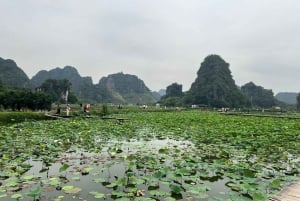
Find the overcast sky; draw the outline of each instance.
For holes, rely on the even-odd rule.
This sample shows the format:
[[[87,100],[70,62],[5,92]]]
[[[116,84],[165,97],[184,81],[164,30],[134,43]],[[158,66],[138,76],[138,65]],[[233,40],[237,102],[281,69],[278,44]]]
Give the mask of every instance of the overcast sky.
[[[101,77],[120,72],[137,75],[152,90],[158,90],[176,82],[183,85],[183,90],[188,90],[194,81],[201,63],[207,55],[217,54],[230,64],[230,69],[237,85],[243,85],[250,81],[267,89],[272,89],[275,94],[282,91],[300,92],[300,0],[294,0],[0,0],[0,57],[15,60],[30,78],[40,70],[47,70],[68,65],[76,67],[81,76],[92,76],[94,84],[98,82]]]

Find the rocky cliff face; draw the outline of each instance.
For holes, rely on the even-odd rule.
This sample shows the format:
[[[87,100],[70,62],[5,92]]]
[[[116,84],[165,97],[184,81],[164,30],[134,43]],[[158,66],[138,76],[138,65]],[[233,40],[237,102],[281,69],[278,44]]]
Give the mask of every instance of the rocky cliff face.
[[[231,72],[229,68],[229,63],[225,62],[219,55],[208,55],[201,64],[200,68],[197,73],[198,76],[192,85],[185,98],[185,102],[191,104],[204,104],[213,107],[239,107],[243,106],[247,103],[247,99],[236,86],[235,82],[232,77]]]
[[[31,82],[32,87],[36,88],[37,87],[38,87],[44,82],[48,79],[56,79],[58,80],[65,79],[69,80],[72,84],[71,89],[74,94],[81,100],[85,102],[89,102],[93,100],[95,95],[94,92],[95,92],[95,88],[92,82],[92,78],[90,77],[81,77],[76,68],[75,68],[71,66],[66,66],[63,68],[56,68],[49,71],[43,70],[39,71],[36,75],[32,77]]]
[[[75,67],[67,66],[63,68],[56,68],[52,70],[48,71],[43,70],[38,72],[31,80],[32,86],[35,87],[39,87],[42,83],[48,79],[65,79],[69,80],[72,84],[71,88],[73,93],[83,102],[101,102],[123,104],[145,104],[157,102],[156,101],[149,89],[145,86],[144,82],[136,76],[127,74],[119,73],[113,74],[106,77],[101,78],[98,84],[94,85],[92,81],[91,77],[81,77]]]
[[[16,62],[10,59],[6,59],[6,60],[0,57],[0,79],[3,84],[10,87],[29,87],[29,85],[30,81],[28,77],[21,68],[17,66]]]
[[[105,89],[110,93],[114,103],[119,103],[143,104],[147,104],[156,102],[155,98],[149,89],[144,83],[141,79],[134,75],[125,74],[121,73],[115,73],[117,74],[112,74],[106,77],[104,77],[99,81],[98,86]]]

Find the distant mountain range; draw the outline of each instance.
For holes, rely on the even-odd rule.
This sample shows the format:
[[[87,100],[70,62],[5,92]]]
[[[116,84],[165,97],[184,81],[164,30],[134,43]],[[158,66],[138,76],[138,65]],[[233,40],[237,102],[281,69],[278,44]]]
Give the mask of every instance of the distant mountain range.
[[[12,87],[38,88],[48,79],[57,79],[55,80],[67,79],[72,83],[71,90],[79,99],[82,103],[97,103],[134,104],[150,104],[159,101],[161,97],[166,95],[166,90],[163,89],[158,92],[152,92],[141,79],[134,75],[126,74],[121,72],[109,75],[100,79],[99,83],[93,84],[91,76],[83,77],[78,73],[77,68],[70,66],[65,66],[63,69],[58,67],[48,71],[44,70],[40,71],[30,79],[22,69],[17,66],[16,62],[10,59],[4,59],[0,57],[0,81],[5,85]],[[270,105],[276,104],[276,102],[272,103],[273,94],[272,90],[265,90],[262,86],[257,86],[253,83],[247,88],[246,92],[235,86],[229,69],[229,65],[220,57],[216,55],[211,55],[205,58],[205,62],[211,61],[215,68],[200,68],[198,72],[198,76],[192,85],[190,91],[186,92],[186,96],[179,102],[188,104],[201,103],[207,103],[208,98],[212,99],[208,102],[216,106],[225,104],[234,106],[239,104],[233,102],[241,99],[239,91],[243,91],[244,95],[252,94],[249,99],[251,103],[259,107],[264,107],[260,102],[265,103],[267,99],[271,101]],[[289,104],[296,104],[296,97],[298,93],[293,93],[281,92],[274,97],[280,101]],[[175,102],[167,93],[168,101]],[[221,68],[217,72],[223,72],[222,74],[214,73],[217,68]],[[221,82],[225,75],[228,75],[223,84]],[[217,74],[221,78],[213,81]],[[225,83],[232,85],[224,87]],[[224,91],[226,87],[231,90]],[[215,93],[208,95],[212,91]],[[265,94],[263,97],[261,94]]]
[[[10,87],[14,87],[37,88],[48,79],[68,79],[72,84],[71,91],[83,102],[104,102],[120,104],[149,104],[158,101],[160,97],[159,93],[151,92],[141,79],[136,76],[122,73],[118,73],[110,75],[101,78],[98,84],[93,84],[91,77],[81,77],[76,68],[71,66],[66,66],[63,68],[58,67],[49,71],[43,70],[40,71],[30,79],[28,77],[25,73],[13,60],[7,59],[7,60],[0,58],[0,79],[2,83]]]
[[[290,92],[281,92],[277,94],[276,94],[275,98],[278,100],[288,104],[296,105],[297,101],[297,99],[298,93]]]

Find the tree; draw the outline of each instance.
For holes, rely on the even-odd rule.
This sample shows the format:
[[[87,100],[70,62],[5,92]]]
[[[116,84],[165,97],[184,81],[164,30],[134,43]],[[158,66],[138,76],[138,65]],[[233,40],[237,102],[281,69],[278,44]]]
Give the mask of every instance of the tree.
[[[187,104],[202,104],[207,105],[211,107],[239,107],[246,106],[248,102],[247,97],[241,93],[241,92],[235,84],[235,82],[232,77],[231,72],[229,68],[229,64],[224,61],[220,56],[216,55],[208,55],[201,64],[200,68],[197,73],[198,76],[188,92],[184,98],[184,102]]]
[[[260,86],[256,86],[253,82],[249,82],[241,87],[241,91],[249,98],[251,108],[252,107],[256,107],[269,108],[275,105],[276,103],[272,90],[267,90]]]
[[[183,94],[182,89],[182,85],[176,83],[172,83],[174,84],[169,85],[166,90],[166,95],[164,96],[171,97],[181,97]]]
[[[72,93],[70,92],[72,84],[66,79],[59,80],[53,79],[48,79],[39,87],[37,88],[44,92],[48,93],[52,97],[52,101],[55,102],[64,103],[68,102],[73,103],[77,102],[77,100],[76,96]],[[71,97],[70,99],[69,101],[69,97]]]
[[[297,110],[299,110],[300,112],[300,93],[298,93],[297,100]]]
[[[173,107],[182,105],[182,98],[184,94],[182,91],[182,85],[175,83],[172,84],[166,87],[166,93],[165,95],[161,97],[160,103],[164,105]]]
[[[5,109],[17,110],[19,111],[23,109],[38,110],[50,110],[51,108],[51,96],[43,92],[34,92],[28,89],[22,88],[18,88],[20,89],[7,89],[7,90],[0,93],[0,105]]]
[[[5,90],[5,86],[0,79],[0,91],[1,91]]]

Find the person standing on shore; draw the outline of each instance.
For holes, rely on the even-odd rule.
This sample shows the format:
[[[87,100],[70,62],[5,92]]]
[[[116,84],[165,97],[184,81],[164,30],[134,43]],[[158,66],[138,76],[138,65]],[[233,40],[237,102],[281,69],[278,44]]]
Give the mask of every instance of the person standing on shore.
[[[70,113],[71,108],[69,104],[67,104],[66,109],[66,113],[68,117],[69,115],[69,111]]]

